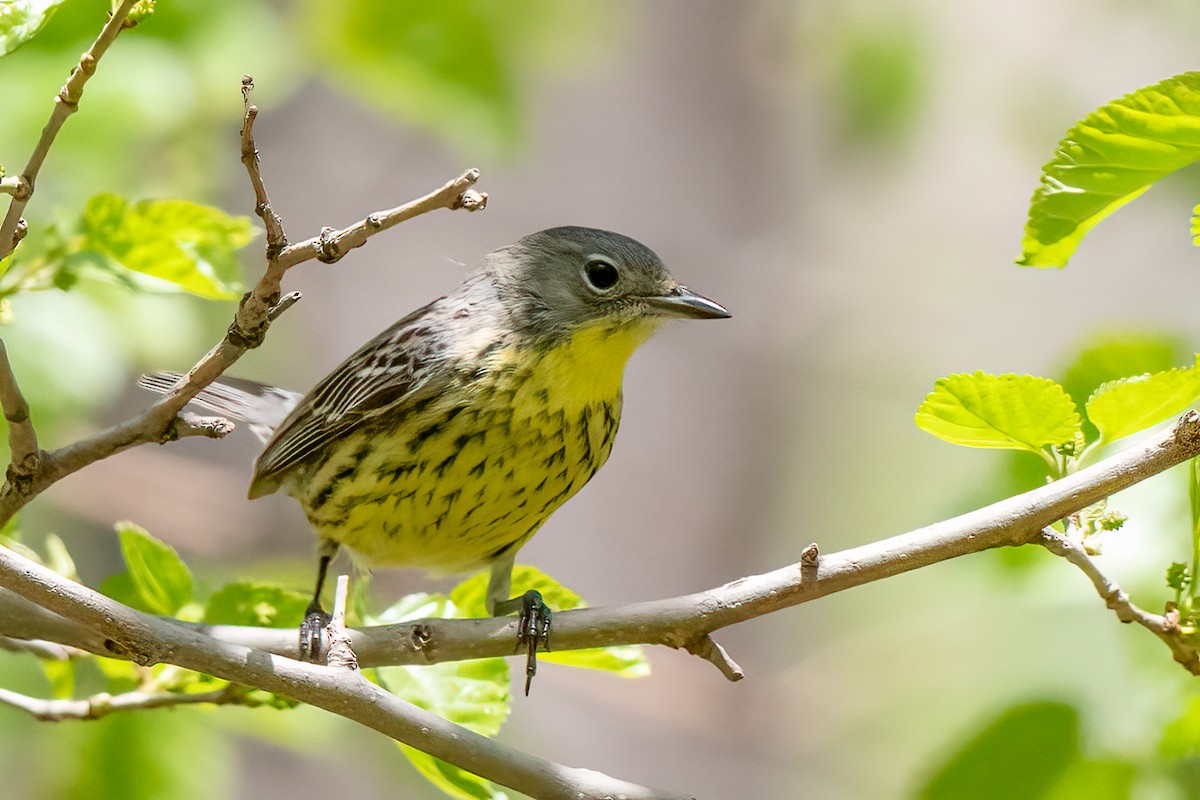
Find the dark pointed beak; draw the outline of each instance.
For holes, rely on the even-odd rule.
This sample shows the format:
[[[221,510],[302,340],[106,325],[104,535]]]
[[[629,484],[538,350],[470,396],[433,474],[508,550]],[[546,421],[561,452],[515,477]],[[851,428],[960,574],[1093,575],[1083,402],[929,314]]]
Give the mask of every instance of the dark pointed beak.
[[[666,317],[694,319],[723,319],[731,317],[730,313],[722,306],[682,286],[678,286],[666,294],[645,298],[646,303],[659,314]]]

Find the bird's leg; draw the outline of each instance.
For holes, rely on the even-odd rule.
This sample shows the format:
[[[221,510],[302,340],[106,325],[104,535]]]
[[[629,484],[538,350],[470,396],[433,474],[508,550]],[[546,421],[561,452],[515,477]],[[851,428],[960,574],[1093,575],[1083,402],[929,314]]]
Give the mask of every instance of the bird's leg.
[[[329,566],[338,549],[338,544],[327,539],[322,539],[319,548],[319,558],[317,578],[313,598],[307,609],[299,630],[299,652],[300,660],[313,663],[321,663],[325,645],[324,632],[331,619],[330,615],[322,607],[320,599],[323,586]]]
[[[538,591],[530,589],[518,597],[510,598],[511,586],[511,575],[516,555],[515,550],[492,563],[487,592],[487,604],[489,612],[494,616],[503,616],[518,612],[517,637],[517,647],[527,647],[525,694],[529,694],[531,683],[537,668],[536,654],[539,647],[549,651],[549,638],[552,621],[552,612]]]

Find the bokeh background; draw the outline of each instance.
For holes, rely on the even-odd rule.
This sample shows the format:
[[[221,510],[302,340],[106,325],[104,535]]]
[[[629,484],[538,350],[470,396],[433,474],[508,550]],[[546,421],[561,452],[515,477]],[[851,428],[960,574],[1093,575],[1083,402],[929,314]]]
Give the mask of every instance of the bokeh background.
[[[431,214],[375,239],[334,266],[306,264],[287,278],[305,297],[232,372],[303,390],[393,319],[452,287],[481,255],[535,229],[574,223],[622,231],[652,246],[683,282],[729,306],[730,322],[669,325],[630,362],[621,434],[609,465],[521,553],[597,606],[687,593],[794,561],[811,540],[829,552],[901,532],[1003,496],[1014,487],[1002,455],[954,448],[915,429],[911,416],[938,376],[977,369],[1056,376],[1095,337],[1165,336],[1187,364],[1200,334],[1192,300],[1197,265],[1186,227],[1198,186],[1194,172],[1174,177],[1096,229],[1063,272],[1014,267],[1027,201],[1059,137],[1097,104],[1196,66],[1200,10],[1185,0],[844,1],[590,0],[497,2],[160,0],[157,15],[116,43],[54,149],[27,214],[35,225],[77,208],[95,192],[196,199],[249,215],[254,201],[237,154],[243,73],[255,76],[263,168],[273,203],[295,240],[417,196],[475,165],[491,201],[485,214]],[[1136,761],[1095,797],[1200,798],[1200,769],[1173,737],[1196,695],[1194,683],[1146,632],[1117,624],[1078,571],[1044,553],[977,555],[837,595],[720,633],[749,676],[736,686],[703,661],[667,649],[650,651],[653,676],[638,681],[547,665],[530,698],[518,698],[502,739],[550,759],[709,798],[912,798],[963,744],[1015,707],[1044,702],[1079,720],[1079,746],[1088,762]],[[46,726],[0,710],[0,765],[17,797],[436,797],[384,738],[318,712],[185,709]],[[313,542],[300,512],[287,498],[243,499],[256,441],[242,430],[228,439],[138,448],[61,482],[25,513],[23,529],[62,535],[92,586],[120,568],[113,522],[130,518],[178,548],[203,582],[245,577],[309,586]],[[5,337],[47,446],[115,422],[150,401],[131,384],[147,368],[187,369],[223,332],[233,306],[173,295],[143,297],[101,284],[17,298]],[[14,173],[27,156],[69,66],[97,30],[105,2],[67,0],[39,39],[0,61],[0,158]],[[1132,523],[1107,541],[1102,563],[1145,607],[1162,608],[1165,564],[1190,557],[1183,476],[1176,471],[1117,498]],[[416,573],[384,572],[372,582],[378,599],[449,586]],[[0,681],[45,694],[33,659],[0,653]],[[257,243],[242,254],[249,281],[262,264]],[[1034,764],[1009,763],[1014,785]]]

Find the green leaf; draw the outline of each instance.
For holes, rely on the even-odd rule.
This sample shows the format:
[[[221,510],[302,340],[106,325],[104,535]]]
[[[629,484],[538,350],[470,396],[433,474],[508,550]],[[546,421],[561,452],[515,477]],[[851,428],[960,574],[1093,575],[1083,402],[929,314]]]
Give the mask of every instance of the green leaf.
[[[409,746],[399,744],[400,749],[409,760],[424,777],[449,796],[466,800],[505,800],[509,796],[498,789],[489,781]]]
[[[1072,707],[1060,703],[1042,702],[1012,707],[988,724],[953,754],[935,773],[917,795],[922,800],[1009,800],[1013,798],[1032,800],[1045,799],[1079,756],[1078,716]]]
[[[1180,413],[1191,405],[1200,395],[1200,368],[1190,367],[1110,381],[1100,386],[1087,401],[1086,410],[1089,420],[1097,427],[1103,441],[1110,442],[1138,432],[1148,427]]]
[[[0,5],[0,56],[10,53],[35,36],[46,23],[63,0],[4,0]]]
[[[993,375],[981,372],[950,375],[940,379],[917,411],[915,422],[919,428],[948,442],[971,447],[1031,450],[1035,452],[1046,446],[1070,442],[1080,430],[1081,424],[1075,404],[1060,385],[1048,379],[1016,374]]]
[[[1159,748],[1160,753],[1166,758],[1177,759],[1200,757],[1200,696],[1194,696],[1187,700],[1182,714],[1165,726]]]
[[[148,200],[131,204],[123,198],[110,194],[98,194],[88,201],[81,221],[82,251],[90,251],[104,256],[116,265],[159,281],[162,288],[173,287],[210,299],[233,299],[240,293],[240,271],[235,251],[251,242],[256,232],[248,217],[231,217],[214,208],[182,200]]]
[[[191,599],[192,575],[174,549],[150,535],[146,530],[131,522],[117,522],[116,529],[119,535],[122,554],[127,566],[128,583],[115,576],[110,580],[126,597],[111,596],[148,613],[166,616],[174,615]]]
[[[1196,205],[1193,209],[1191,221],[1190,232],[1193,239],[1193,244],[1200,247],[1200,205]]]
[[[1134,375],[1168,370],[1191,356],[1191,352],[1179,337],[1134,330],[1106,331],[1091,337],[1079,348],[1075,357],[1062,373],[1062,384],[1079,408],[1083,408],[1092,394],[1104,383]],[[1099,434],[1090,421],[1084,420],[1084,432],[1088,440],[1094,440]]]
[[[263,582],[236,582],[227,584],[214,593],[206,605],[203,622],[210,624],[243,625],[266,627],[293,627],[300,624],[310,599],[302,593],[279,585]]]
[[[1043,167],[1040,185],[1033,195],[1018,264],[1039,267],[1064,267],[1087,232],[1101,220],[1148,189],[1154,182],[1200,159],[1200,73],[1188,71],[1105,104],[1071,128],[1059,144],[1053,159]]]
[[[636,644],[574,651],[550,652],[539,655],[539,659],[562,665],[608,671],[628,678],[643,677],[649,675],[650,669],[642,648]],[[553,610],[560,611],[586,607],[586,604],[580,596],[533,566],[516,565],[512,574],[512,595],[517,597],[530,589],[539,590],[543,599]],[[465,580],[452,590],[450,598],[462,617],[487,617],[486,602],[487,572],[480,572]],[[551,632],[551,647],[553,647],[553,632]]]
[[[1138,772],[1133,764],[1124,762],[1079,760],[1072,763],[1058,781],[1045,795],[1045,800],[1128,800],[1132,795],[1133,784]]]

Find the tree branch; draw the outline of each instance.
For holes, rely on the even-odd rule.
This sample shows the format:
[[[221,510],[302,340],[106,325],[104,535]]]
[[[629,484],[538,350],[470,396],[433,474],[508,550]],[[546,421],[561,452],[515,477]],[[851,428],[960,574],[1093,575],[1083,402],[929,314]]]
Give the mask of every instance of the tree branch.
[[[101,58],[126,24],[126,18],[137,0],[123,0],[120,6],[114,11],[89,50],[85,52],[56,97],[52,113],[24,170],[15,182],[10,183],[16,191],[5,191],[13,197],[0,228],[0,259],[10,255],[20,238],[17,234],[23,212],[35,189],[37,176],[58,133],[68,117],[76,111],[87,81],[94,73]]]
[[[1200,651],[1184,637],[1180,624],[1178,610],[1171,609],[1163,616],[1150,613],[1136,606],[1116,582],[1104,574],[1095,562],[1075,540],[1050,528],[1045,528],[1032,540],[1079,568],[1088,578],[1109,609],[1113,610],[1120,621],[1124,623],[1134,622],[1152,632],[1170,649],[1175,660],[1191,673],[1200,676]]]
[[[765,574],[746,577],[703,592],[613,607],[596,607],[555,613],[553,648],[557,651],[623,644],[652,644],[686,649],[714,662],[732,680],[741,672],[718,645],[706,646],[703,639],[721,628],[940,561],[996,547],[1037,542],[1048,525],[1200,453],[1200,415],[1189,411],[1171,428],[1149,442],[1121,452],[1065,478],[946,521],[841,552],[821,556],[813,544],[805,548],[800,562]],[[350,630],[351,643],[362,668],[407,664],[423,664],[512,655],[516,622],[510,618],[434,619]],[[69,620],[0,590],[0,636],[51,640],[112,657],[122,657],[76,618]],[[200,625],[171,621],[226,643],[289,656],[296,652],[295,629]]]
[[[535,757],[479,735],[402,700],[367,680],[358,670],[308,664],[239,645],[223,642],[169,621],[142,614],[61,576],[0,546],[0,585],[39,605],[102,633],[111,652],[143,665],[167,662],[226,680],[280,694],[338,714],[486,778],[533,797],[552,798],[627,798],[631,800],[681,800],[678,795],[621,781],[591,770],[565,767]]]

